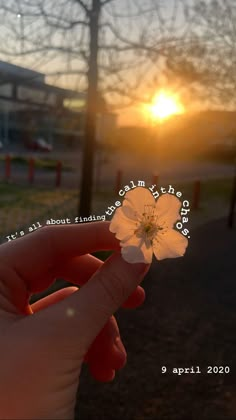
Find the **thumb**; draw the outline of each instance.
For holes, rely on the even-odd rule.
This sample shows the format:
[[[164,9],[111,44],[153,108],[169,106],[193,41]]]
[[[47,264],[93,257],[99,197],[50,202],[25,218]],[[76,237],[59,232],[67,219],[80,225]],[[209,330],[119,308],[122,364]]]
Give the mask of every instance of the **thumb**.
[[[44,329],[50,329],[54,338],[60,333],[60,339],[69,344],[69,342],[78,348],[82,356],[86,353],[91,344],[104,326],[110,317],[122,304],[131,294],[142,280],[150,266],[142,263],[134,264],[130,264],[123,260],[119,252],[111,256],[79,291],[74,293],[62,301],[34,315],[44,319]]]

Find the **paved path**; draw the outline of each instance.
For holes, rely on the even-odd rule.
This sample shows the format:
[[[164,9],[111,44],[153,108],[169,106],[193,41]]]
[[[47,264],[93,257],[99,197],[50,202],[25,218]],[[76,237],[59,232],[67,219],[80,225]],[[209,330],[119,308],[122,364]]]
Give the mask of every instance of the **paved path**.
[[[228,231],[225,220],[218,220],[191,231],[191,241],[185,257],[153,263],[151,269],[144,282],[147,297],[144,306],[134,311],[119,311],[117,315],[119,321],[121,333],[128,351],[128,364],[117,376],[112,384],[98,384],[89,377],[85,367],[82,374],[76,418],[82,420],[100,419],[121,420],[235,420],[236,416],[236,229]],[[180,376],[172,373],[173,367],[190,367],[200,366],[201,374],[187,374]],[[229,374],[206,374],[207,366],[229,366],[231,370]],[[162,365],[167,367],[168,373],[162,375],[161,370]]]
[[[95,183],[102,189],[107,189],[114,190],[116,182],[117,169],[122,169],[123,173],[121,185],[123,186],[131,180],[143,180],[149,184],[152,182],[153,174],[159,174],[159,181],[162,185],[186,181],[200,180],[232,177],[234,173],[234,169],[233,165],[206,162],[166,161],[159,162],[156,157],[142,158],[134,155],[117,153],[109,157],[108,162],[101,165],[96,157],[94,175]],[[82,156],[79,151],[78,154],[58,154],[50,155],[51,158],[59,159],[66,164],[70,165],[74,168],[73,172],[63,172],[62,177],[62,186],[66,188],[78,188],[80,184],[82,161]],[[36,169],[35,174],[35,185],[42,186],[54,187],[56,179],[55,171],[48,171],[40,169]],[[12,164],[12,173],[11,180],[20,184],[28,184],[28,169],[25,165]],[[0,165],[0,180],[5,178],[5,164],[1,160]],[[38,157],[42,157],[42,154],[37,154]],[[43,155],[44,158],[49,156]]]

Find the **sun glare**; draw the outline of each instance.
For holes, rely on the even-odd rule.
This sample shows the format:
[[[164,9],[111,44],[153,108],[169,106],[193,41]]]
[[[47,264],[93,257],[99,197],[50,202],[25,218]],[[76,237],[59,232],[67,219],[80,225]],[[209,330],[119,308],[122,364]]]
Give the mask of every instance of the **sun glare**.
[[[169,94],[169,93],[162,91],[161,90],[154,98],[152,102],[146,109],[149,114],[153,120],[157,119],[162,120],[167,118],[175,114],[180,114],[184,112],[184,108],[182,104],[180,102],[177,96]]]

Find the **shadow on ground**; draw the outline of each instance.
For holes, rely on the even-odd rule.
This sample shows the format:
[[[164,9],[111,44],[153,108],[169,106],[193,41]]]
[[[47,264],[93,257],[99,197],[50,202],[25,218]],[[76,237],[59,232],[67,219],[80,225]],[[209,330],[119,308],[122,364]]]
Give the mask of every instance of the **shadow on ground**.
[[[225,219],[199,227],[192,231],[189,247],[185,257],[153,263],[151,269],[144,282],[147,297],[144,306],[134,311],[120,310],[117,314],[120,329],[128,354],[128,362],[125,368],[117,374],[113,383],[107,384],[96,383],[89,375],[86,366],[83,368],[76,410],[76,419],[85,420],[121,420],[235,420],[236,416],[236,230],[227,230]],[[173,368],[199,366],[202,374],[184,374],[180,376],[171,372]],[[230,374],[207,374],[207,366],[230,366]],[[167,366],[167,374],[161,374],[161,366]]]

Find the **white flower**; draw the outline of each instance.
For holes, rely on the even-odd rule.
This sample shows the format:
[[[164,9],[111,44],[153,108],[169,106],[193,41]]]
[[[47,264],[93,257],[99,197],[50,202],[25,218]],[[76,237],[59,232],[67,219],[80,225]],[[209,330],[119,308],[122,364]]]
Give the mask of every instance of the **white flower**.
[[[166,193],[159,197],[156,201],[149,190],[141,187],[138,187],[126,193],[125,199],[121,207],[117,209],[110,223],[110,231],[115,233],[116,238],[120,240],[120,244],[122,248],[121,252],[123,257],[127,262],[134,263],[142,262],[151,264],[153,253],[158,260],[168,258],[176,258],[184,255],[188,242],[187,238],[172,228],[177,220],[181,219],[179,212],[181,206],[181,202],[176,196]]]

